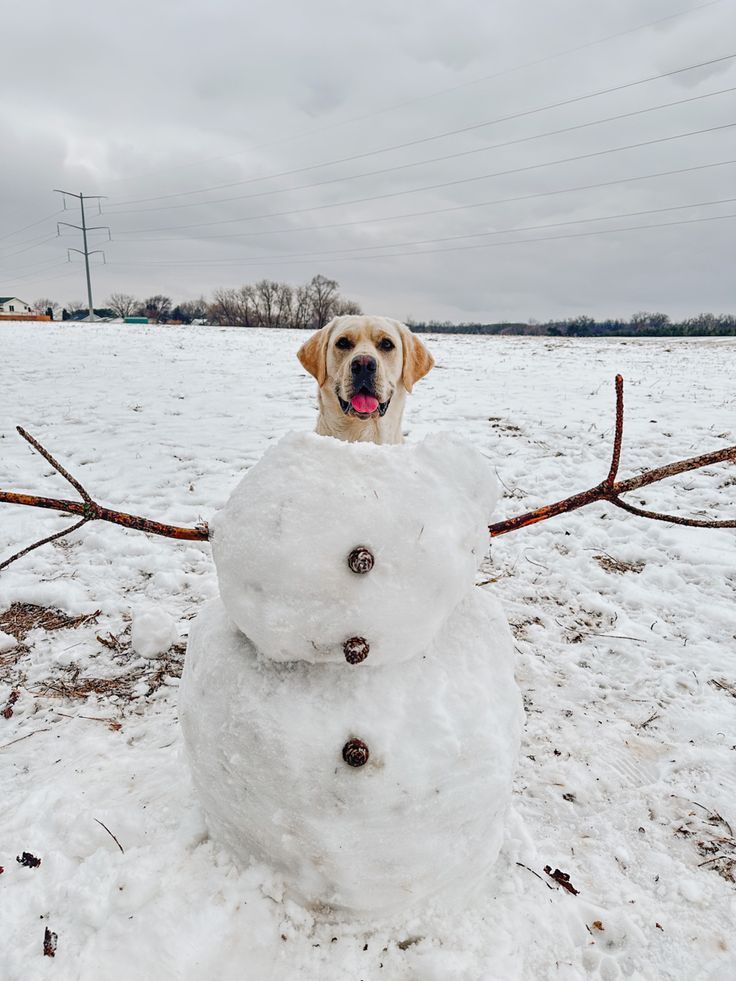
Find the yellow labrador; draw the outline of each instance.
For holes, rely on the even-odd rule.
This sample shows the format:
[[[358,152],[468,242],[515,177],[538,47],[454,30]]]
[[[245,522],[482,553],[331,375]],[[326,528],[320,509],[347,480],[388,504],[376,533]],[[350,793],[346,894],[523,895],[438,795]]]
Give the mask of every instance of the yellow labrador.
[[[435,365],[432,356],[422,342],[404,325],[388,317],[361,316],[338,316],[309,338],[298,351],[298,357],[304,368],[316,378],[319,386],[319,416],[315,432],[352,442],[402,443],[402,417],[406,394]]]

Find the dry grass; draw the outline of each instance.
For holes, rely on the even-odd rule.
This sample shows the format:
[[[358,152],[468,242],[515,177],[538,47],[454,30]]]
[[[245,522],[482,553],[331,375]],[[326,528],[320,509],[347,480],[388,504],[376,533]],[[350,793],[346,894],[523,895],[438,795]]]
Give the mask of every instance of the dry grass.
[[[93,663],[96,656],[102,657],[106,666],[111,669],[110,674],[91,675],[84,672],[81,665],[75,663],[59,666],[52,676],[26,687],[22,664],[31,652],[26,638],[36,629],[50,633],[96,624],[101,610],[73,617],[59,610],[28,603],[14,603],[0,615],[0,629],[16,638],[18,646],[0,657],[0,680],[10,683],[15,691],[20,689],[37,698],[62,699],[79,702],[92,697],[113,702],[118,707],[142,697],[149,697],[165,684],[167,679],[181,677],[186,644],[177,644],[157,658],[141,660],[131,649],[129,626],[117,634],[107,633],[95,637],[101,649],[87,661]]]
[[[167,678],[179,678],[182,672],[186,645],[182,643],[174,646],[158,658],[142,661],[122,645],[117,657],[111,658],[112,664],[119,664],[123,670],[113,676],[103,677],[83,674],[79,665],[68,665],[62,668],[56,676],[42,681],[26,689],[35,696],[82,701],[92,696],[107,699],[114,698],[118,704],[132,701],[141,697],[149,697],[165,684]],[[146,685],[146,690],[142,691],[141,682]]]
[[[702,860],[698,862],[698,867],[714,872],[731,884],[736,884],[736,843],[730,823],[718,812],[695,801],[690,801],[698,810],[689,812],[681,826],[675,829],[675,834],[691,840],[694,844],[698,855]]]
[[[24,641],[28,634],[36,629],[42,629],[48,631],[63,629],[75,629],[87,623],[95,623],[101,613],[99,609],[89,614],[84,614],[76,617],[70,616],[59,610],[26,603],[14,603],[5,611],[0,614],[0,629],[13,636],[20,642]]]
[[[710,679],[709,684],[713,687],[726,693],[736,698],[736,684],[733,683],[724,678],[716,679]]]
[[[592,556],[605,571],[614,574],[622,575],[628,573],[640,574],[645,567],[645,561],[634,561],[628,562],[617,559],[607,553],[603,553]]]

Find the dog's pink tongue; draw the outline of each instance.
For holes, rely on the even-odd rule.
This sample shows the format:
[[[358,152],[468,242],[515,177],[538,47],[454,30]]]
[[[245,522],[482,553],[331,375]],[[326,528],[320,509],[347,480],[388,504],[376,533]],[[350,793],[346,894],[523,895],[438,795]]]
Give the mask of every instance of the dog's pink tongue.
[[[369,414],[373,412],[378,408],[379,402],[374,396],[363,394],[357,394],[352,397],[351,404],[355,411],[362,414]]]

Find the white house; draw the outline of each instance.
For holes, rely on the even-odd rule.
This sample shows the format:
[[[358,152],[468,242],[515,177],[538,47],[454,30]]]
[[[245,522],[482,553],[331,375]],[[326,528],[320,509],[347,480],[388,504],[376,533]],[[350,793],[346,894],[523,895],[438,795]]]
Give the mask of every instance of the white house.
[[[0,296],[0,314],[28,314],[33,311],[30,305],[16,297]]]

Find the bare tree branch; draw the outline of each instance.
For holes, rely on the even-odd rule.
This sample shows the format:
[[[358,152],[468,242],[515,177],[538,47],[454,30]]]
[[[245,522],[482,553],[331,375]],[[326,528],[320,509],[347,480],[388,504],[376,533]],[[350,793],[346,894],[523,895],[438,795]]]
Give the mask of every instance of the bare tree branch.
[[[19,425],[16,429],[19,434],[59,472],[78,492],[85,502],[92,502],[92,498],[86,490],[76,478],[69,474],[67,470],[31,435]]]
[[[736,462],[736,445],[653,469],[631,478],[615,481],[619,466],[623,432],[623,379],[621,375],[616,375],[616,422],[611,466],[607,477],[599,484],[587,490],[557,502],[490,525],[489,532],[492,538],[523,528],[563,513],[567,513],[597,501],[606,501],[624,510],[640,516],[687,526],[715,528],[736,528],[736,519],[720,521],[707,519],[696,519],[663,514],[659,512],[639,509],[620,499],[621,494],[644,487],[672,476],[722,462]]]
[[[624,381],[621,375],[617,374],[615,378],[616,402],[616,419],[612,460],[608,476],[605,483],[609,486],[613,486],[619,468],[623,434],[624,409],[623,392],[623,387]]]
[[[71,526],[56,533],[46,537],[32,544],[17,552],[4,561],[0,563],[0,570],[1,570],[30,552],[46,544],[59,539],[75,531],[87,522],[89,518],[81,518],[83,519]]]
[[[615,379],[616,395],[616,417],[611,464],[608,474],[602,482],[589,489],[559,501],[489,525],[489,534],[493,538],[580,508],[597,501],[606,501],[618,508],[639,516],[686,526],[714,528],[736,528],[736,519],[716,520],[681,517],[638,508],[621,499],[621,495],[676,475],[722,462],[736,462],[736,445],[665,465],[624,480],[616,481],[621,455],[624,417],[623,378],[618,374]],[[42,545],[68,535],[89,521],[102,520],[128,528],[178,540],[205,541],[209,539],[209,527],[203,522],[193,528],[166,524],[144,517],[107,508],[97,503],[80,483],[34,437],[18,426],[18,431],[80,494],[82,501],[60,499],[0,490],[0,502],[49,509],[80,516],[81,520],[72,526],[33,544],[18,552],[0,564],[0,570]]]
[[[44,497],[7,491],[0,491],[0,503],[6,503],[44,508],[81,516],[81,520],[69,527],[38,541],[14,554],[0,564],[0,571],[18,559],[43,545],[59,539],[77,530],[89,521],[102,520],[135,530],[180,540],[207,541],[209,536],[207,524],[203,523],[193,528],[183,527],[166,524],[141,516],[126,513],[103,507],[97,503],[79,481],[68,472],[50,452],[22,427],[16,427],[19,434],[63,476],[79,493],[83,500],[79,501]]]
[[[610,503],[632,514],[655,520],[696,527],[721,528],[736,528],[736,520],[719,520],[687,518],[675,515],[670,515],[636,507],[618,498],[610,498]]]

